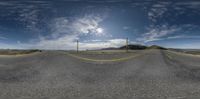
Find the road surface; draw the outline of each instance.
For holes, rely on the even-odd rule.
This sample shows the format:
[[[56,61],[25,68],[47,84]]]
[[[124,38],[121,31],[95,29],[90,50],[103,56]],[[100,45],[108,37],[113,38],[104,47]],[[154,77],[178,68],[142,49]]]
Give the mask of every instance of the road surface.
[[[7,57],[3,56],[0,56],[0,99],[200,99],[200,57],[188,55],[181,54],[176,52],[160,50],[146,50],[142,51],[138,51],[134,53],[129,53],[125,55],[117,55],[123,57],[132,57],[119,61],[103,61],[97,62],[103,58],[105,60],[112,60],[112,54],[101,56],[103,55],[79,55],[79,57],[85,57],[83,58],[73,57],[65,52],[57,51],[46,51],[39,53],[31,55]],[[97,61],[86,60],[88,59],[92,59]],[[116,53],[114,58],[117,58]],[[72,54],[76,56],[79,54]]]

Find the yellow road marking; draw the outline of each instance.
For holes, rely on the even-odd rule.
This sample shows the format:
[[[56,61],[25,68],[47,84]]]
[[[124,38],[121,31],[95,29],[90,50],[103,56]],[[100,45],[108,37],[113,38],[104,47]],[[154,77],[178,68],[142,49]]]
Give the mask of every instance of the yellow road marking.
[[[169,59],[173,59],[167,52],[166,55]]]
[[[142,55],[137,55],[126,57],[114,59],[105,60],[101,60],[88,58],[82,57],[68,53],[67,54],[67,55],[77,58],[81,60],[89,61],[98,62],[112,62],[123,61],[128,60],[132,58],[134,58]]]

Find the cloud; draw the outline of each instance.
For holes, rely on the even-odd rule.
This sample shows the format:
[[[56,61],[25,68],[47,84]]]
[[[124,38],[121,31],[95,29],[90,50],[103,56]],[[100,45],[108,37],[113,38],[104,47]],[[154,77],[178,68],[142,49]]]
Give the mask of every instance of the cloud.
[[[200,27],[196,25],[188,24],[184,24],[182,25],[171,25],[173,26],[167,25],[163,25],[159,26],[161,25],[153,26],[148,28],[146,34],[145,32],[142,36],[137,38],[136,41],[136,42],[141,43],[147,43],[149,42],[163,40],[173,39],[188,38],[186,39],[192,38],[197,39],[200,37],[194,34],[191,34],[191,31],[196,30],[200,30]]]
[[[73,30],[69,27],[71,27],[71,23],[69,23],[69,20],[65,17],[58,17],[60,18],[55,18],[51,23],[49,26],[51,30],[50,31],[52,35],[51,34],[52,38],[57,38],[62,34],[73,34],[72,31]]]
[[[131,27],[126,26],[123,27],[124,30],[127,30]]]
[[[185,38],[190,39],[200,39],[200,36],[196,35],[175,35],[177,36],[172,36],[165,38],[168,39],[181,39]]]
[[[147,7],[149,9],[147,13],[148,17],[148,18],[152,23],[153,24],[164,18],[170,16],[168,15],[172,16],[170,17],[175,16],[175,17],[181,15],[185,13],[187,13],[187,15],[193,14],[196,13],[194,14],[199,14],[200,10],[200,1],[168,1],[162,2],[164,1],[159,1],[159,2],[146,5],[144,6]],[[172,10],[177,13],[171,14],[170,10],[171,12]],[[188,14],[189,9],[190,11]]]
[[[0,39],[4,40],[7,39],[8,39],[8,38],[1,36],[0,35]]]
[[[50,17],[46,13],[42,14],[47,10],[51,11],[48,13],[52,14],[57,12],[57,9],[51,9],[56,7],[53,7],[53,2],[44,0],[30,1],[26,1],[22,0],[24,1],[6,1],[4,2],[0,1],[0,5],[4,5],[0,7],[1,9],[0,13],[5,13],[4,15],[0,14],[0,18],[4,18],[7,20],[17,21],[18,24],[23,26],[23,31],[27,33],[26,29],[28,32],[35,33],[39,34],[38,38],[33,38],[29,41],[20,43],[18,41],[17,45],[19,45],[21,49],[22,48],[29,48],[48,49],[73,49],[75,41],[83,36],[105,36],[105,31],[100,25],[100,23],[104,20],[105,16],[101,15],[93,15],[93,13],[77,16],[71,17],[67,17],[63,15],[58,15],[62,17],[54,17],[56,16]],[[0,39],[5,39],[4,37],[0,37]],[[11,16],[15,16],[14,18]]]
[[[167,2],[162,3],[164,2],[161,2],[154,4],[151,6],[149,11],[148,12],[148,16],[149,20],[151,20],[153,22],[157,22],[158,19],[163,17],[163,15],[168,11],[168,7],[170,4],[171,3]]]
[[[86,16],[74,19],[71,19],[71,20],[66,17],[62,17],[56,18],[52,21],[52,25],[50,26],[51,28],[51,32],[55,35],[66,34],[70,34],[87,35],[95,35],[99,36],[104,34],[102,33],[100,33],[99,30],[101,27],[100,28],[99,23],[103,21],[103,18],[99,17],[101,16],[90,15],[86,15]],[[102,30],[101,32],[103,32]]]
[[[164,7],[162,8],[151,8],[149,13],[148,11],[148,17],[151,21],[156,22],[159,17],[160,19],[163,15],[168,9]]]
[[[75,43],[76,39],[78,39],[76,35],[67,35],[54,39],[40,38],[38,42],[21,43],[18,43],[20,48],[31,49],[49,49],[53,50],[62,49],[66,49],[70,50],[75,49],[76,44]]]
[[[9,6],[14,5],[12,3],[3,1],[0,1],[0,6]]]
[[[83,49],[98,49],[112,47],[120,47],[125,45],[126,43],[126,39],[112,39],[105,41],[99,40],[95,40],[87,42],[84,42],[80,43],[80,48]]]
[[[39,17],[41,17],[41,12],[46,9],[51,9],[50,5],[51,6],[50,2],[49,2],[43,0],[31,1],[27,1],[21,0],[23,1],[0,1],[0,9],[1,9],[0,13],[4,13],[2,14],[0,14],[0,18],[4,18],[6,20],[18,21],[20,25],[21,24],[26,29],[34,32],[38,32],[39,30],[38,24],[40,21]],[[14,18],[12,17],[15,16]]]
[[[149,28],[149,31],[148,32],[143,34],[142,37],[138,38],[137,37],[137,41],[146,43],[149,42],[154,41],[161,40],[163,37],[168,36],[168,35],[180,30],[181,29],[175,26],[170,26],[170,27],[166,25],[164,25],[157,27]]]
[[[53,19],[50,25],[49,26],[51,30],[49,31],[51,31],[49,35],[45,36],[40,35],[38,39],[34,40],[31,41],[33,42],[23,43],[19,43],[20,47],[24,48],[28,48],[45,49],[64,49],[71,50],[76,48],[76,40],[80,40],[82,36],[94,35],[96,36],[100,36],[104,35],[100,33],[104,33],[103,30],[99,30],[101,29],[99,25],[100,22],[104,19],[99,16],[92,15],[88,15],[86,16],[85,16],[73,19],[70,19],[66,17],[60,17]],[[84,49],[91,48],[91,49],[99,47],[104,47],[97,44],[100,44],[98,43],[94,43],[94,40],[91,44],[91,40],[90,43],[82,42],[80,42],[80,46]],[[105,44],[108,45],[107,43],[112,43],[112,45],[116,45],[115,40],[112,40],[108,42]],[[105,43],[99,42],[104,45]]]
[[[38,16],[39,12],[40,11],[36,9],[32,9],[26,8],[27,9],[22,9],[24,10],[20,11],[19,17],[16,19],[22,22],[26,29],[33,30],[33,31],[37,30],[37,24],[39,21]],[[30,5],[29,7],[31,7]]]
[[[85,16],[82,18],[78,19],[73,23],[71,28],[77,31],[74,32],[85,34],[93,34],[98,35],[103,35],[103,33],[101,34],[98,32],[99,27],[100,29],[99,23],[103,21],[104,20],[100,17],[98,16],[94,16],[88,15],[90,16]]]
[[[200,1],[187,1],[183,2],[179,2],[175,3],[175,5],[180,6],[182,6],[190,8],[196,9],[200,8]]]
[[[73,35],[67,35],[58,39],[43,39],[41,40],[37,43],[19,43],[17,44],[21,47],[19,48],[32,49],[42,49],[59,50],[75,50],[76,48],[76,43],[77,45],[76,40],[78,39],[77,36]],[[93,49],[98,49],[110,47],[120,47],[126,44],[126,39],[111,39],[106,41],[98,40],[90,40],[86,42],[79,42],[79,48],[80,50]]]

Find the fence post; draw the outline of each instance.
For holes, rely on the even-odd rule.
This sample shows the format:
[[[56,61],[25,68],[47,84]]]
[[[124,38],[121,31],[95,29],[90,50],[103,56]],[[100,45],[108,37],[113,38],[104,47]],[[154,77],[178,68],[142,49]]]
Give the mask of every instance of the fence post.
[[[126,38],[126,52],[128,52],[128,38]]]
[[[79,41],[77,39],[77,54],[79,51]]]

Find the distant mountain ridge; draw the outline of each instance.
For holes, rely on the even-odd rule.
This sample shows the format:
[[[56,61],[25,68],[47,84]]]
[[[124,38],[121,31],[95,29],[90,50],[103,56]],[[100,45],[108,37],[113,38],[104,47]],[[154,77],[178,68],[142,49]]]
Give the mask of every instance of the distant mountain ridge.
[[[146,48],[149,49],[159,49],[166,50],[168,49],[157,45],[153,45],[149,47]]]
[[[166,50],[168,49],[157,45],[148,46],[136,44],[134,45],[135,44],[130,44],[129,46],[128,44],[128,49],[133,50],[138,50],[151,49],[159,49]],[[100,49],[103,50],[121,50],[126,49],[126,46],[122,46],[117,48],[116,47],[112,47]]]
[[[141,45],[128,45],[128,49],[132,49],[135,50],[133,49],[138,50],[142,50],[147,48],[147,46]],[[126,46],[123,46],[118,49],[126,49]]]

